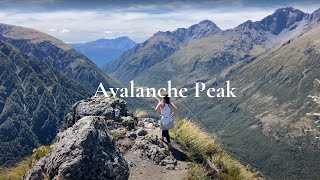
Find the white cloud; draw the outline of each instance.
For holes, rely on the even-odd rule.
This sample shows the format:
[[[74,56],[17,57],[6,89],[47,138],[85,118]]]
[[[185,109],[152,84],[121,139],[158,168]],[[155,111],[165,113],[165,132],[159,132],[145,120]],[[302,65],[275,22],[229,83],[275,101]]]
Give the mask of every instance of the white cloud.
[[[71,31],[67,29],[66,29],[64,29],[59,32],[63,33],[67,33]]]
[[[205,19],[213,20],[221,29],[232,28],[247,20],[257,21],[274,12],[279,7],[267,8],[217,9],[195,9],[191,7],[172,11],[153,13],[149,11],[130,11],[126,9],[100,10],[73,10],[55,11],[27,12],[12,11],[6,10],[0,11],[0,19],[4,23],[22,26],[31,28],[46,32],[66,42],[83,42],[98,39],[104,37],[113,38],[121,36],[128,36],[134,40],[140,42],[144,41],[158,31],[171,31],[181,27],[188,27]]]
[[[112,34],[112,31],[109,31],[107,30],[103,32],[106,34]]]

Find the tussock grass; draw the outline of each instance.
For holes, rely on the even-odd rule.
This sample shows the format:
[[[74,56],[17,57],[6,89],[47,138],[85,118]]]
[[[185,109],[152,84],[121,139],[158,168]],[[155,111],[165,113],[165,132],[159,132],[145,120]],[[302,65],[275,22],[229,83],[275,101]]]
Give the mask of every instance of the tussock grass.
[[[263,179],[256,174],[252,172],[246,167],[226,153],[222,146],[217,142],[208,134],[196,124],[189,120],[181,119],[176,119],[175,126],[172,130],[172,135],[181,146],[187,153],[187,155],[190,160],[198,165],[192,165],[190,172],[190,179],[203,179],[204,175],[208,174],[208,172],[205,168],[201,168],[199,165],[205,165],[208,159],[219,171],[218,175],[216,179],[226,180],[227,179],[234,180],[241,179]],[[207,175],[205,178],[209,178]]]
[[[137,109],[133,114],[135,115],[133,116],[136,116],[140,121],[143,117],[144,118],[148,116],[148,113],[145,111]]]
[[[47,146],[41,146],[38,148],[33,150],[33,152],[32,156],[29,157],[19,163],[15,166],[11,168],[1,168],[0,171],[0,180],[17,180],[22,179],[23,175],[30,169],[35,165],[38,160],[46,155],[52,148],[53,147]]]
[[[208,174],[209,172],[200,164],[194,163],[190,163],[188,164],[190,168],[189,172],[189,176],[186,178],[189,180],[204,180],[208,179]]]

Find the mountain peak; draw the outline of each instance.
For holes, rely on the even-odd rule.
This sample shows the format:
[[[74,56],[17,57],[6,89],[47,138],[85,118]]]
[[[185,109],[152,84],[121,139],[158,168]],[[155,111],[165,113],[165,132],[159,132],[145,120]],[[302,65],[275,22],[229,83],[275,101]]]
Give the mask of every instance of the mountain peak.
[[[215,34],[221,31],[221,29],[213,22],[209,20],[204,20],[196,24],[195,24],[186,29],[177,29],[177,30],[173,32],[176,34],[182,33],[180,32],[184,30],[185,36],[186,38],[184,39],[199,39],[210,36],[210,35]]]
[[[162,35],[167,36],[174,36],[183,41],[193,39],[200,39],[209,36],[218,32],[222,31],[215,23],[210,20],[206,19],[207,20],[204,20],[187,28],[179,28],[173,31],[159,31],[154,34],[153,37],[162,36]]]
[[[119,36],[121,37],[111,38],[101,38],[94,41],[91,42],[97,42],[112,41],[133,41],[133,40],[126,36]],[[90,43],[89,41],[88,43]]]
[[[215,28],[219,30],[221,29],[212,21],[207,19],[205,20],[203,20],[197,24],[196,24],[192,26],[206,25],[206,26],[211,28]]]
[[[128,39],[132,40],[127,36],[123,36],[115,38],[116,39]]]
[[[206,19],[204,20],[203,20],[197,24],[216,24],[210,20]]]
[[[282,11],[283,12],[292,12],[290,13],[299,12],[303,12],[301,10],[293,8],[294,7],[287,7],[283,8],[280,8],[275,11],[275,13],[278,12]]]
[[[311,19],[314,20],[318,21],[319,23],[320,19],[320,8],[316,10],[311,14]]]
[[[305,14],[305,13],[297,9],[290,7],[286,7],[288,8],[281,8],[277,9],[274,13],[266,17],[257,23],[260,23],[266,31],[267,30],[271,32],[271,33],[276,35],[280,33],[283,29],[288,28],[292,25],[302,20]]]
[[[123,37],[119,37],[111,39],[104,38],[98,39],[94,41],[84,43],[80,43],[70,44],[73,48],[82,53],[91,59],[97,66],[101,67],[109,61],[110,61],[117,58],[124,52],[129,49],[130,49],[136,45],[136,42],[135,42],[128,37],[126,36],[121,36]]]
[[[112,38],[110,39],[104,38],[102,39],[109,40],[128,40],[133,41],[127,36],[119,36],[121,37]]]

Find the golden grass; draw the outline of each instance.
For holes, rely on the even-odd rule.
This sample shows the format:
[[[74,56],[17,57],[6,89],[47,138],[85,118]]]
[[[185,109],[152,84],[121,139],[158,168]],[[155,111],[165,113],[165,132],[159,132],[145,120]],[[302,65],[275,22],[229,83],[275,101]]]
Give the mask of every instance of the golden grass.
[[[38,148],[33,150],[33,152],[32,156],[29,157],[19,163],[15,166],[11,168],[2,168],[0,171],[0,180],[17,180],[22,179],[23,175],[30,169],[35,165],[38,160],[46,155],[52,148],[53,147],[47,146],[41,146]]]
[[[256,174],[252,172],[246,167],[226,153],[226,152],[219,143],[215,142],[215,140],[197,125],[189,120],[179,119],[175,121],[175,126],[172,130],[172,135],[181,146],[187,153],[187,155],[191,161],[200,164],[204,164],[208,160],[213,164],[219,169],[219,173],[217,179],[230,179],[234,180],[241,179],[263,179]],[[190,174],[193,174],[191,180],[198,176],[194,174],[204,174],[203,168],[199,168],[199,166],[191,166]],[[201,175],[198,177],[202,177]]]
[[[204,180],[208,179],[208,172],[202,165],[195,163],[190,163],[188,164],[190,168],[188,177],[186,178],[189,180]]]
[[[148,116],[148,113],[145,111],[137,109],[134,113],[134,117],[135,115],[139,120]]]

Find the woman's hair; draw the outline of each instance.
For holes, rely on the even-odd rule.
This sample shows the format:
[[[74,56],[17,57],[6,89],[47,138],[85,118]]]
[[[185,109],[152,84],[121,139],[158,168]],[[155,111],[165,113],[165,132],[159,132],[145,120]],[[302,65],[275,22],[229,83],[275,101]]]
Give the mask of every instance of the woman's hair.
[[[170,97],[168,97],[168,94],[165,94],[163,98],[163,103],[168,104],[170,104]]]

